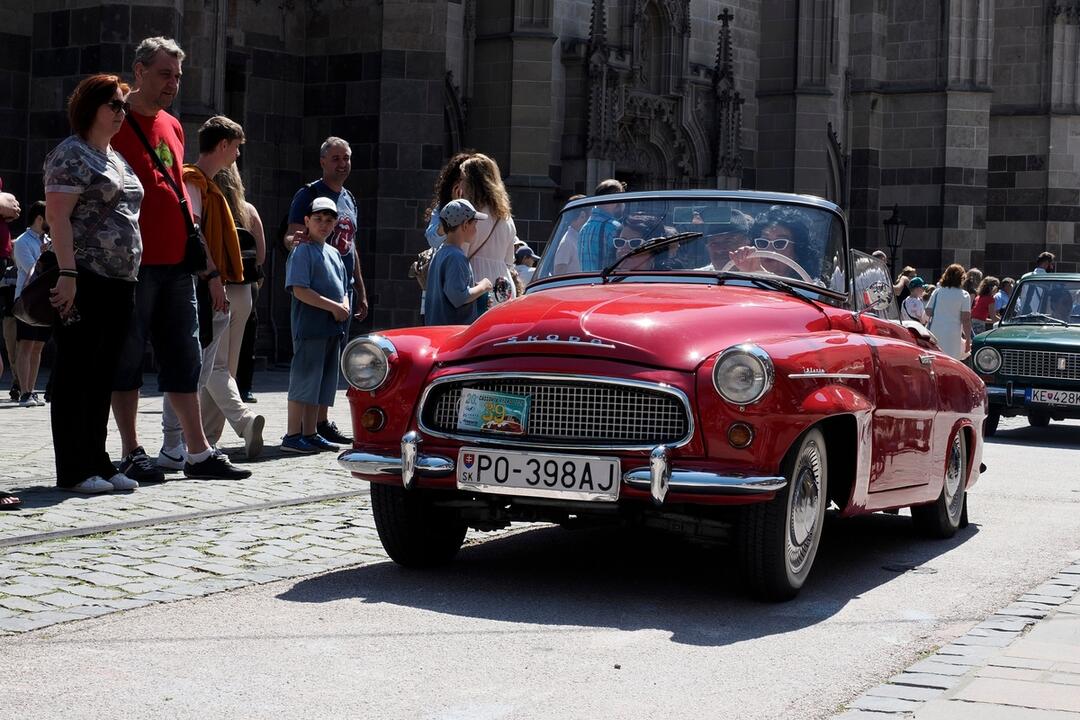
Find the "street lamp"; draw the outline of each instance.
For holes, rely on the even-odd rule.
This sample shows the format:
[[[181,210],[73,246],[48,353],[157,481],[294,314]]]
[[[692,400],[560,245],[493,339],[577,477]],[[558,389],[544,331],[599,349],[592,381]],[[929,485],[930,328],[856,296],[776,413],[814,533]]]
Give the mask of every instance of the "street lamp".
[[[890,252],[890,271],[895,277],[895,266],[897,254],[902,246],[903,239],[907,224],[898,214],[898,205],[894,204],[891,216],[883,221],[886,235],[886,243]]]

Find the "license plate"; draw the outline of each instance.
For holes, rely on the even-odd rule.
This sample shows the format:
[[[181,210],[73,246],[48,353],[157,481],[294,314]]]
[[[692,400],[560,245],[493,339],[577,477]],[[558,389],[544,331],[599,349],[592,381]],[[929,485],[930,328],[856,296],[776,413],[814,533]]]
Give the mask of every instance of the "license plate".
[[[457,429],[517,435],[525,434],[530,400],[528,396],[515,395],[467,388],[462,390],[458,410]]]
[[[621,475],[619,459],[614,458],[481,449],[477,448],[462,448],[459,452],[457,468],[457,488],[486,493],[588,501],[615,502],[618,498]]]
[[[1033,403],[1054,405],[1061,406],[1080,406],[1080,391],[1070,390],[1042,389],[1028,389],[1028,401]]]

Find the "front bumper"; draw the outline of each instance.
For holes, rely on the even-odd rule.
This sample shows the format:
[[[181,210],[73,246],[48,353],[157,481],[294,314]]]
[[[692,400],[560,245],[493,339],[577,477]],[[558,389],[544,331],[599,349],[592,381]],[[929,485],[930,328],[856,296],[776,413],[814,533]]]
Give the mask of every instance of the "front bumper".
[[[1016,386],[1013,382],[1008,382],[1003,385],[987,385],[987,392],[990,409],[1005,416],[1025,415],[1034,410],[1040,411],[1056,417],[1071,418],[1080,418],[1080,407],[1051,405],[1029,402],[1027,395],[1027,390],[1031,385]]]
[[[742,496],[769,495],[787,487],[787,478],[780,476],[746,476],[724,475],[698,470],[671,468],[668,449],[661,446],[653,449],[648,467],[636,468],[624,473],[622,479],[629,486],[649,491],[654,504],[663,505],[668,493],[703,495],[731,495]],[[409,432],[402,438],[400,455],[383,455],[354,450],[346,450],[338,457],[339,464],[349,472],[366,475],[400,476],[403,486],[408,489],[414,487],[417,476],[430,477],[443,477],[454,473],[456,460],[444,456],[420,454],[419,449],[421,441],[418,432]]]

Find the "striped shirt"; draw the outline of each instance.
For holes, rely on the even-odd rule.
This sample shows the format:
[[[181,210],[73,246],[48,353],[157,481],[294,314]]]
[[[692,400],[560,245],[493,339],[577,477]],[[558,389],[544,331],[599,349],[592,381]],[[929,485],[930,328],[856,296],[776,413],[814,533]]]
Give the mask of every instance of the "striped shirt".
[[[605,210],[597,206],[592,211],[589,219],[582,227],[579,232],[578,253],[582,272],[597,272],[609,266],[615,260],[615,253],[613,240],[619,235],[621,228],[621,223]]]

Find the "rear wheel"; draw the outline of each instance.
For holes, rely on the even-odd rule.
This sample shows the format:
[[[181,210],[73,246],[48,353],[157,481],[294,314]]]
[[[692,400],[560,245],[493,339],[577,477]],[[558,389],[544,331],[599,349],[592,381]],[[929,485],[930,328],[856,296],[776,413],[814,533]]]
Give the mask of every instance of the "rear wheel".
[[[1037,428],[1044,428],[1048,426],[1051,419],[1048,413],[1041,411],[1030,411],[1028,415],[1028,421],[1030,426]]]
[[[371,488],[371,503],[377,531],[383,546],[390,558],[400,565],[411,567],[433,567],[448,562],[458,553],[468,528],[453,511],[436,506],[431,493],[419,489],[408,490],[399,486],[372,483]]]
[[[788,480],[788,486],[769,502],[752,505],[744,509],[739,528],[739,556],[745,578],[753,595],[761,600],[773,602],[788,600],[796,596],[809,574],[820,543],[826,505],[828,468],[824,436],[818,428],[806,432],[783,463],[782,472]]]
[[[992,410],[988,412],[988,413],[985,419],[984,430],[984,437],[991,437],[996,434],[1000,420],[1000,412]]]
[[[966,440],[963,431],[958,431],[954,437],[950,447],[942,491],[937,500],[930,504],[911,507],[911,513],[914,524],[918,532],[927,537],[944,539],[952,537],[960,526],[966,525],[966,490],[967,468]]]

